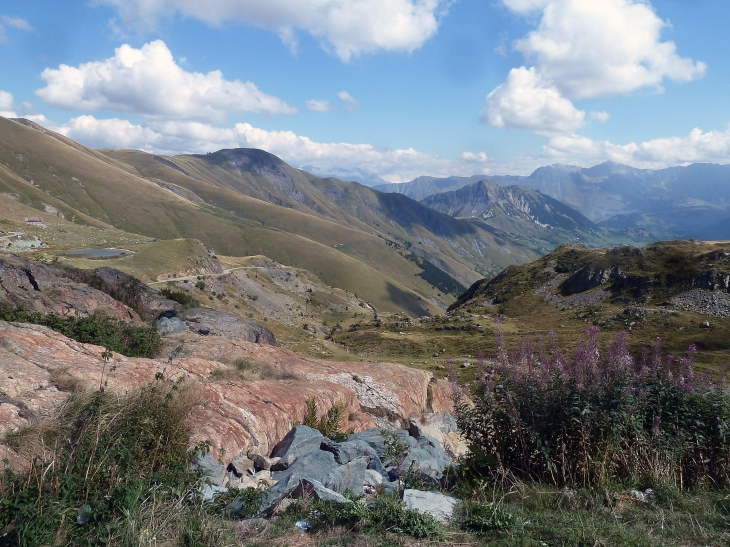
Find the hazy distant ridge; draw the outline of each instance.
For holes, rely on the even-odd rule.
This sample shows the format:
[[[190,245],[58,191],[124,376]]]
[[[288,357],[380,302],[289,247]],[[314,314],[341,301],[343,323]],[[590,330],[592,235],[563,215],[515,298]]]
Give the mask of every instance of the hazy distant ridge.
[[[730,237],[730,165],[699,164],[655,170],[639,169],[612,162],[606,162],[590,168],[583,168],[558,164],[539,168],[528,176],[486,176],[437,178],[433,177],[420,177],[407,183],[382,185],[375,188],[385,192],[398,192],[420,201],[437,193],[455,190],[483,179],[488,179],[501,186],[519,185],[535,189],[574,208],[599,225],[614,228],[633,228],[644,229],[662,238],[695,237],[706,239],[720,239]]]

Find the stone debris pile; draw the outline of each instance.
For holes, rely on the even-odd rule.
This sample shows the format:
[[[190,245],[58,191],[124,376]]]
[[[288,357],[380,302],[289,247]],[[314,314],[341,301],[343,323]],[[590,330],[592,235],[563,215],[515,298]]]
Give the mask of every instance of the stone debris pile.
[[[425,415],[412,421],[410,430],[386,430],[374,428],[350,435],[344,442],[336,442],[321,434],[318,430],[302,425],[293,428],[274,448],[269,457],[262,455],[255,448],[249,451],[248,457],[239,458],[225,467],[214,459],[210,454],[196,459],[194,463],[203,476],[201,494],[204,499],[210,499],[229,488],[264,487],[265,491],[259,516],[268,518],[280,514],[298,498],[305,497],[340,503],[348,503],[345,492],[370,497],[380,492],[389,493],[403,491],[410,508],[422,509],[442,521],[448,520],[457,501],[434,492],[427,493],[404,488],[406,476],[410,483],[419,484],[426,488],[437,488],[445,482],[449,468],[456,464],[453,449],[464,454],[467,445],[458,436],[453,418],[447,411]],[[438,439],[425,433],[424,430],[438,432],[450,445],[445,448]],[[234,517],[243,505],[242,501],[233,503],[229,509]],[[418,423],[427,424],[422,430]]]
[[[730,317],[730,294],[721,290],[712,291],[704,289],[694,289],[678,295],[671,299],[672,307],[678,310],[687,311],[715,317]]]

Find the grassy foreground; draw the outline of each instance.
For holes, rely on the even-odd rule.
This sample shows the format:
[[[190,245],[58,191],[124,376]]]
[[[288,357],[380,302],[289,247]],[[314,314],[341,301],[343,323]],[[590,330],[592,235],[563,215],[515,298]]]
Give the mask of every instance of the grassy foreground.
[[[397,547],[449,545],[468,546],[686,546],[727,545],[730,540],[730,496],[727,489],[704,484],[683,488],[668,481],[644,479],[619,480],[611,478],[583,487],[520,478],[504,466],[488,465],[486,471],[474,457],[462,462],[462,473],[442,491],[464,501],[453,522],[446,526],[429,517],[404,509],[397,496],[380,494],[367,505],[353,496],[353,504],[330,505],[304,497],[274,520],[255,523],[244,520],[255,515],[261,490],[233,490],[205,504],[196,495],[200,477],[190,469],[191,458],[207,449],[203,444],[190,451],[188,419],[199,399],[195,386],[183,382],[172,384],[160,378],[151,385],[122,397],[97,391],[77,393],[49,420],[10,435],[5,441],[33,461],[30,471],[18,475],[7,470],[0,477],[0,546],[136,546],[225,547],[304,546]],[[243,495],[247,503],[235,519],[229,514],[229,502]],[[295,524],[303,519],[314,527],[305,533]],[[640,494],[650,487],[654,490],[642,500]]]

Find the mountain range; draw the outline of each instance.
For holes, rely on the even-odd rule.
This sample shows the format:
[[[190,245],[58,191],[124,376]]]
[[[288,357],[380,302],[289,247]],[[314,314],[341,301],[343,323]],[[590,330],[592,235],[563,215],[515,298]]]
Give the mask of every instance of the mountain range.
[[[501,186],[518,185],[535,189],[579,211],[602,227],[646,230],[658,239],[695,238],[712,240],[730,238],[730,165],[698,164],[654,170],[636,168],[612,162],[606,162],[588,169],[558,164],[539,168],[528,176],[492,175],[441,178],[419,177],[407,183],[376,186],[380,191],[401,193],[420,201],[434,194],[458,189],[487,178]]]
[[[619,241],[613,232],[590,225],[559,228],[523,215],[512,215],[513,206],[502,200],[499,205],[512,208],[494,217],[455,218],[401,194],[384,193],[362,185],[333,178],[322,178],[292,167],[275,156],[257,149],[229,149],[201,155],[162,156],[135,150],[115,149],[91,149],[27,120],[0,118],[0,211],[24,209],[26,217],[42,214],[107,233],[113,230],[156,240],[195,239],[219,254],[230,256],[266,255],[279,263],[311,271],[331,286],[351,291],[381,310],[426,315],[445,308],[467,287],[482,277],[494,275],[509,265],[530,262],[560,243],[578,238],[591,245],[608,245]],[[103,246],[103,242],[88,236],[87,246]],[[79,243],[63,243],[62,238],[56,243],[62,247]]]
[[[456,191],[429,196],[422,203],[401,193],[385,192],[332,177],[324,178],[294,168],[270,153],[256,149],[228,149],[210,153],[165,156],[129,149],[91,149],[27,120],[0,118],[0,206],[8,210],[11,202],[79,224],[163,240],[194,239],[223,256],[264,255],[280,263],[310,271],[328,285],[355,293],[378,309],[424,316],[444,308],[478,279],[495,275],[510,265],[530,262],[564,242],[580,242],[594,247],[649,241],[646,232],[599,226],[579,212],[541,192],[524,186],[502,187],[484,180]],[[89,241],[90,246],[100,246],[102,242]]]

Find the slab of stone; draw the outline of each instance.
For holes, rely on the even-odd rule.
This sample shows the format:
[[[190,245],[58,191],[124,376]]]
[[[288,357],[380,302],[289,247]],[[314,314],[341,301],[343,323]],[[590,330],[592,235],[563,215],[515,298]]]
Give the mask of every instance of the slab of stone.
[[[372,470],[380,474],[383,478],[383,480],[388,480],[388,472],[382,463],[379,457],[375,456],[377,457],[371,459],[368,465],[368,470]]]
[[[365,480],[365,474],[369,461],[367,457],[361,457],[338,467],[328,474],[321,482],[325,487],[338,493],[343,494],[348,491],[359,495],[362,491]]]
[[[291,477],[322,482],[340,466],[336,462],[332,453],[316,449],[315,451],[310,452],[298,457],[296,461],[286,470],[281,472],[273,472],[272,477],[280,483],[274,489],[279,489],[284,488],[283,484]]]
[[[453,497],[447,496],[439,492],[427,492],[411,489],[405,489],[403,495],[403,504],[408,509],[417,511],[421,513],[430,515],[440,522],[444,523],[448,523],[453,517],[454,510],[461,502]]]
[[[383,476],[378,472],[371,469],[366,469],[364,475],[364,484],[372,486],[376,486],[381,485],[384,481]]]
[[[267,470],[271,469],[272,465],[271,460],[267,457],[259,454],[255,454],[253,458],[253,462],[256,470]]]
[[[197,456],[192,462],[191,466],[194,471],[199,471],[201,475],[201,478],[213,485],[222,486],[224,481],[225,471],[225,467],[221,464],[210,454],[206,454],[205,456]]]
[[[272,458],[278,460],[272,465],[271,470],[276,472],[279,471],[284,471],[288,469],[297,459],[294,454],[287,454],[283,457],[279,458]]]
[[[254,469],[254,462],[248,458],[243,457],[235,460],[230,463],[228,467],[228,470],[234,473],[238,478],[248,473],[252,473]]]
[[[327,502],[342,503],[350,503],[352,502],[339,493],[328,488],[318,481],[303,479],[292,493],[292,497],[301,497],[306,491],[306,495],[314,495],[315,499]]]
[[[421,435],[416,441],[416,446],[410,449],[404,459],[403,464],[404,468],[409,469],[436,481],[440,480],[443,476],[445,470],[453,462],[436,439],[427,435]]]
[[[357,441],[363,441],[372,447],[380,459],[383,460],[386,448],[385,438],[383,436],[380,429],[370,429],[365,431],[356,433],[349,437],[348,442]],[[396,430],[392,432],[397,436],[398,440],[405,444],[410,448],[416,446],[416,440],[411,436],[407,430]]]
[[[357,458],[363,457],[374,458],[378,457],[376,451],[367,443],[361,440],[348,441],[341,443],[337,443],[326,437],[320,444],[320,450],[332,452],[337,462],[343,465]]]
[[[206,307],[197,307],[185,311],[179,314],[193,332],[198,332],[202,329],[207,329],[208,334],[222,336],[230,340],[240,340],[259,344],[276,345],[276,339],[273,333],[264,327],[250,320]]]
[[[317,450],[324,436],[317,430],[304,425],[300,425],[292,429],[274,448],[270,457],[283,457],[291,453],[295,457],[311,450],[312,442],[307,445],[303,444],[312,439],[317,439]]]

